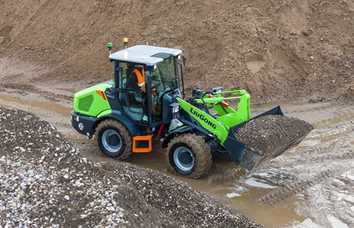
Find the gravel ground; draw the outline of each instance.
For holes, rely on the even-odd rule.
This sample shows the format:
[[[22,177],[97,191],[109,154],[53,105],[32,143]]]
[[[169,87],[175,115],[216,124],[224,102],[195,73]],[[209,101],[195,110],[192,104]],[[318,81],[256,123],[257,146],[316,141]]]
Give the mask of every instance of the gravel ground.
[[[28,113],[16,110],[11,110],[0,107],[0,136],[3,142],[0,147],[0,226],[10,227],[19,226],[91,226],[157,227],[260,227],[243,216],[234,213],[206,195],[192,190],[190,187],[178,182],[172,178],[155,171],[140,168],[124,163],[118,164],[115,160],[115,165],[94,163],[80,156],[79,152],[58,133],[56,129],[46,122]]]

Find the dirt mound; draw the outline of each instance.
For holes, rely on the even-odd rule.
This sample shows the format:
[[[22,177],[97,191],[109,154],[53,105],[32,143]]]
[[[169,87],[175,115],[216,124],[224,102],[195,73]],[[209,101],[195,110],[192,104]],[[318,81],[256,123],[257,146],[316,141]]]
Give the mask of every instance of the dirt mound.
[[[0,1],[0,50],[3,56],[10,56],[49,66],[50,70],[32,81],[37,83],[46,80],[82,80],[92,83],[111,78],[111,68],[104,46],[106,42],[111,40],[120,45],[123,36],[131,37],[131,43],[147,42],[164,46],[185,48],[188,61],[187,70],[187,83],[190,87],[201,80],[202,86],[209,87],[222,84],[224,86],[241,86],[251,91],[255,99],[262,101],[273,99],[293,99],[298,97],[311,96],[334,97],[354,83],[353,77],[354,63],[352,56],[354,49],[354,20],[354,4],[349,0],[331,1],[311,0],[231,1],[227,0],[215,1],[158,0],[142,1],[132,0],[112,1],[91,1],[18,0],[14,1]]]
[[[185,185],[177,182],[172,178],[154,171],[142,169],[123,163],[118,166],[102,165],[81,158],[77,150],[69,143],[64,140],[60,133],[49,124],[26,112],[0,108],[0,136],[2,140],[0,147],[0,226],[48,226],[58,224],[65,226],[114,226],[139,227],[193,227],[197,226],[210,227],[258,227],[243,216],[233,213],[205,195],[194,191]]]

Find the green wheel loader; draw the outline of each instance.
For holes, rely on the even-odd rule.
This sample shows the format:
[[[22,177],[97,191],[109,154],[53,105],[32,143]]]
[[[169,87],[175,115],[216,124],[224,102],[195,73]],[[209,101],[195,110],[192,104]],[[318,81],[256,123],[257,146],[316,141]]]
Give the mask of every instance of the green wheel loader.
[[[283,116],[282,110],[278,107],[252,118],[250,107],[250,95],[246,90],[240,89],[225,90],[220,87],[205,91],[195,88],[190,98],[185,97],[183,76],[185,59],[181,50],[144,45],[137,45],[112,53],[112,43],[107,44],[109,51],[109,58],[113,65],[114,79],[77,92],[74,96],[74,108],[72,116],[72,125],[78,132],[91,138],[95,137],[102,152],[110,157],[125,160],[135,153],[150,153],[154,147],[153,142],[161,142],[166,157],[166,161],[169,168],[181,175],[193,178],[199,178],[206,175],[210,169],[217,154],[227,154],[231,159],[249,170],[259,165],[267,156],[260,149],[242,142],[237,138],[237,132],[252,121],[265,116]],[[307,131],[285,140],[281,149],[277,148],[277,156],[301,140],[309,132]],[[134,69],[140,69],[145,81],[143,89],[134,85]],[[234,107],[230,104],[235,102]]]

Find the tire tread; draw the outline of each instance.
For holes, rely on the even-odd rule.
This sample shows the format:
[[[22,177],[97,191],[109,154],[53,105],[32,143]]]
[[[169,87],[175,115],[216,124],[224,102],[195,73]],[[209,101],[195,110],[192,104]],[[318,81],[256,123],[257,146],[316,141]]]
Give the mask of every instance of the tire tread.
[[[194,170],[191,174],[185,176],[192,178],[197,179],[207,175],[212,165],[212,156],[211,151],[209,146],[202,137],[195,134],[189,133],[177,136],[170,141],[167,148],[166,158],[168,166],[168,170],[176,173],[175,167],[171,164],[170,159],[170,154],[171,150],[174,145],[179,143],[188,145],[192,150],[196,157],[197,164]]]

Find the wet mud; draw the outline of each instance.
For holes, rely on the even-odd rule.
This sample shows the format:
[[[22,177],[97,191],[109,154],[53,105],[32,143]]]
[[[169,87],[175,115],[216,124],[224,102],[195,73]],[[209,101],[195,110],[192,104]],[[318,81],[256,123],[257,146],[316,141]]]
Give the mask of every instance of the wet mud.
[[[353,167],[354,161],[352,156],[354,144],[354,105],[327,102],[311,103],[302,103],[282,104],[283,110],[287,116],[304,120],[313,125],[315,129],[298,145],[288,150],[280,156],[260,165],[251,173],[245,172],[235,164],[223,159],[214,163],[210,177],[199,180],[192,180],[177,176],[173,176],[195,189],[216,197],[230,207],[244,214],[267,227],[283,227],[290,226],[309,227],[317,225],[324,227],[336,227],[332,225],[339,221],[349,227],[353,226],[353,206],[352,199],[354,186],[353,179]],[[113,161],[100,153],[95,143],[78,134],[71,128],[70,121],[71,106],[70,93],[72,87],[87,87],[85,83],[69,83],[62,81],[57,83],[45,84],[38,83],[36,89],[27,89],[19,86],[15,83],[12,87],[0,86],[0,105],[20,109],[34,113],[57,127],[64,137],[76,145],[81,151],[81,157],[104,163],[111,163]],[[142,167],[160,171],[169,175],[174,175],[167,172],[161,149],[157,146],[152,154],[134,155],[129,162]],[[273,104],[253,106],[254,113],[256,114],[269,109]],[[46,92],[50,88],[50,95]]]

